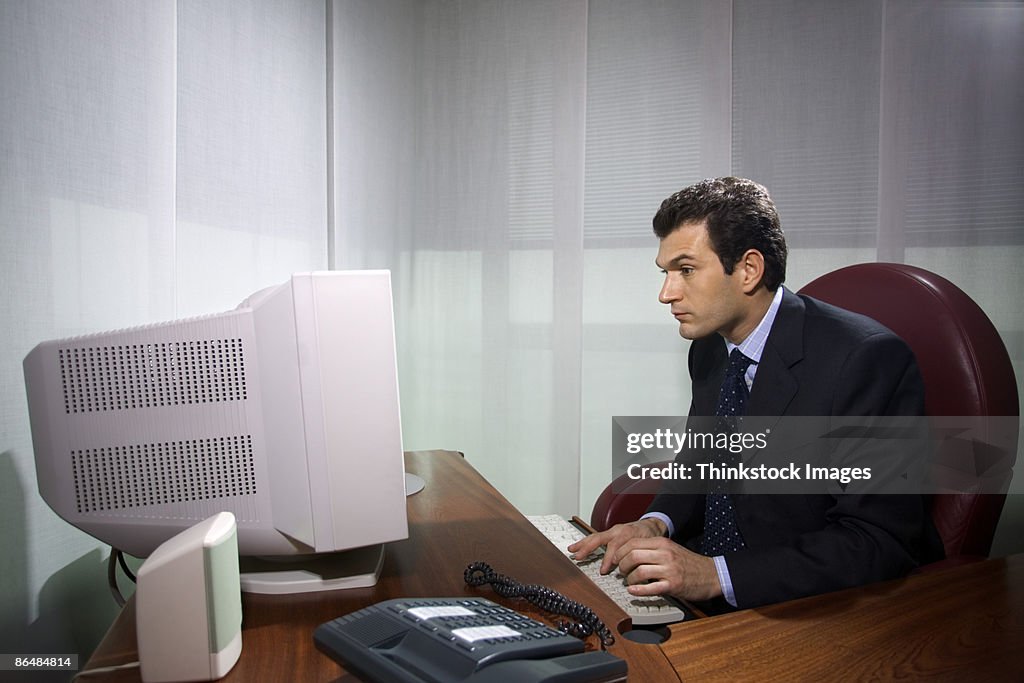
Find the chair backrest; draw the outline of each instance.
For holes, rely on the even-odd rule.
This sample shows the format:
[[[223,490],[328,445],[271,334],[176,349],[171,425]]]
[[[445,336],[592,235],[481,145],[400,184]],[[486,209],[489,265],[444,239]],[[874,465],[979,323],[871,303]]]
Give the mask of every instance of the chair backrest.
[[[1018,394],[1010,357],[995,327],[976,303],[951,282],[926,270],[905,264],[867,263],[846,267],[822,276],[802,288],[801,293],[868,316],[890,328],[907,342],[917,359],[926,388],[926,413],[931,416],[1019,416]],[[935,494],[931,500],[931,515],[943,540],[947,556],[988,555],[1006,494],[981,494]],[[624,475],[610,484],[596,501],[590,523],[599,530],[640,517],[653,497],[651,483],[629,481]],[[1015,450],[1017,421],[1013,421],[1012,443]],[[1016,451],[1009,454],[1011,466]],[[1005,472],[1008,487],[1010,471]]]
[[[626,474],[622,474],[605,487],[593,506],[590,522],[591,527],[599,532],[617,524],[637,520],[646,511],[657,492],[661,481],[650,479],[631,479]],[[651,467],[665,464],[655,462]]]
[[[925,385],[925,411],[928,416],[1019,416],[1019,405],[1016,381],[1009,355],[995,327],[977,304],[953,283],[933,273],[910,265],[889,263],[866,263],[846,267],[819,277],[801,289],[801,293],[871,317],[892,330],[905,340],[915,354]],[[988,554],[1005,499],[1004,494],[935,494],[931,501],[932,518],[944,542],[947,557]],[[1012,465],[1015,455],[1018,422],[1013,420],[1012,451],[1006,464]],[[1005,470],[1004,492],[1013,470]]]

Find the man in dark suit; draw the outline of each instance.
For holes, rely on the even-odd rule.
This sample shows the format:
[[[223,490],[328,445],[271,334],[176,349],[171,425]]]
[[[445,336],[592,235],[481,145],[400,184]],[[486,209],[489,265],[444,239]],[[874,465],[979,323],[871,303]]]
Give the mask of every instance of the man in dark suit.
[[[722,415],[779,416],[911,416],[923,414],[923,386],[912,352],[894,333],[872,320],[782,288],[788,251],[774,205],[763,187],[749,180],[722,177],[688,187],[665,200],[654,219],[654,231],[661,241],[656,261],[666,277],[658,299],[669,306],[683,337],[690,340],[689,367],[693,387],[690,417]],[[668,594],[726,609],[750,607],[900,576],[922,562],[941,558],[941,545],[920,495],[764,495],[680,493],[669,481],[640,520],[591,535],[568,549],[582,557],[604,544],[603,573],[618,567],[635,595]]]

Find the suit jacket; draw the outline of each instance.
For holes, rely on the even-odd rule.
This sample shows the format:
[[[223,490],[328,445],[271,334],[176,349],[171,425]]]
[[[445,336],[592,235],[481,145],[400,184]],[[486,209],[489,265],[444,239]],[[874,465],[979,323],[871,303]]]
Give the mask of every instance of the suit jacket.
[[[747,547],[725,555],[738,607],[746,608],[905,575],[920,563],[942,558],[942,544],[931,522],[923,495],[753,495],[733,494],[737,522]],[[765,346],[746,407],[746,415],[775,416],[910,416],[923,414],[924,388],[912,351],[898,336],[874,320],[786,290]],[[691,416],[714,415],[728,359],[724,342],[718,334],[691,342],[689,368],[693,384]],[[704,495],[673,493],[670,482],[648,509],[666,514],[673,520],[676,541],[692,549],[698,549],[703,528]]]

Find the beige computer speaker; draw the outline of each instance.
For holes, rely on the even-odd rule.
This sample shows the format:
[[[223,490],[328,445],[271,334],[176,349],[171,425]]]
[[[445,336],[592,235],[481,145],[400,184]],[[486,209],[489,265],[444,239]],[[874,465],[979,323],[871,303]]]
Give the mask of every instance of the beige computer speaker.
[[[233,513],[221,512],[191,527],[163,543],[147,558],[138,572],[136,594],[136,627],[142,680],[146,683],[174,681],[211,681],[225,676],[237,661],[241,652],[241,598],[236,523]]]

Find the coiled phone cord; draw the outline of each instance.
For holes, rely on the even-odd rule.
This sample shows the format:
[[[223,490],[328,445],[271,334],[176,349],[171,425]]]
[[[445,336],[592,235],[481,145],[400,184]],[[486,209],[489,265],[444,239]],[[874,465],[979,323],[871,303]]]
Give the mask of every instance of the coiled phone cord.
[[[497,594],[507,598],[523,598],[541,609],[551,613],[564,615],[576,621],[559,620],[557,624],[559,630],[583,640],[596,632],[603,649],[615,643],[614,636],[605,624],[589,607],[572,600],[548,587],[535,584],[523,584],[504,575],[498,574],[486,562],[474,562],[467,567],[464,574],[465,582],[473,587],[489,583]]]

